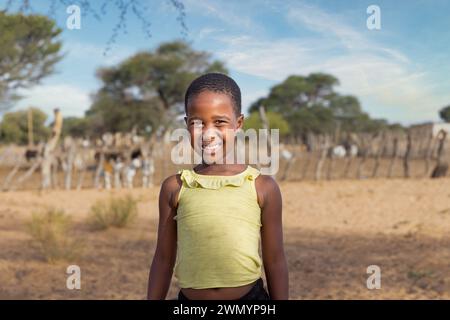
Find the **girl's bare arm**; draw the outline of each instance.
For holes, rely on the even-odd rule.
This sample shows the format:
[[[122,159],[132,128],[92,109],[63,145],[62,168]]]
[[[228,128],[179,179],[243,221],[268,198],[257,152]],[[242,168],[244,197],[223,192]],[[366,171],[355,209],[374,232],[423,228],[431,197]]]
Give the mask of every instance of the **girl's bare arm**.
[[[262,224],[261,235],[263,262],[270,298],[274,300],[288,300],[289,285],[287,264],[284,251],[282,223],[282,199],[280,190],[278,184],[270,176],[260,176],[257,180],[258,197],[262,212]]]
[[[162,185],[159,197],[159,219],[157,244],[150,271],[148,286],[147,299],[152,300],[161,300],[165,299],[170,285],[176,257],[177,243],[177,232],[176,221],[173,219],[176,214],[176,197],[177,197],[180,183],[178,177],[174,175],[166,179]]]

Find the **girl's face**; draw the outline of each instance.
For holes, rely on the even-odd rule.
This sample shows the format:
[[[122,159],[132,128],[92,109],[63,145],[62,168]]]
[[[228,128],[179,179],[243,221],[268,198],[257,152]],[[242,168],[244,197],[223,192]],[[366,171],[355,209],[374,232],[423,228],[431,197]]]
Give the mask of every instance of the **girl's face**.
[[[218,162],[225,163],[226,153],[232,151],[232,146],[234,146],[234,135],[235,131],[242,128],[243,122],[243,115],[236,116],[231,98],[226,94],[209,91],[203,91],[192,98],[187,107],[187,115],[185,118],[191,139],[191,146],[197,151],[201,152],[203,160],[209,164]],[[227,140],[229,143],[229,151],[227,148]]]

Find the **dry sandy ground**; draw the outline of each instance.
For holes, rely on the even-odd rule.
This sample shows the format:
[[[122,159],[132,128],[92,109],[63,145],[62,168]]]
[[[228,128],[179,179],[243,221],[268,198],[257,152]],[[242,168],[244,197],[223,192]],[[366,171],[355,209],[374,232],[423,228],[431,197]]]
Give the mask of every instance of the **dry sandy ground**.
[[[298,299],[450,299],[450,178],[438,180],[413,179],[409,180],[395,179],[354,180],[319,182],[290,182],[281,184],[284,202],[285,247],[290,271],[290,298]],[[94,232],[88,229],[85,220],[90,207],[96,199],[108,197],[110,192],[93,190],[71,191],[52,191],[40,194],[36,191],[23,191],[0,193],[0,299],[144,299],[146,294],[147,276],[155,245],[157,222],[157,188],[147,189],[136,189],[130,192],[139,200],[139,218],[128,228]],[[73,236],[82,242],[83,252],[78,260],[48,264],[33,247],[25,226],[32,213],[48,206],[63,208],[74,220]],[[81,290],[69,291],[66,287],[66,268],[70,263],[81,266]],[[381,269],[381,290],[368,290],[366,286],[366,267],[377,264]],[[175,280],[167,298],[175,298],[177,290]],[[112,191],[113,195],[123,195],[129,191]]]

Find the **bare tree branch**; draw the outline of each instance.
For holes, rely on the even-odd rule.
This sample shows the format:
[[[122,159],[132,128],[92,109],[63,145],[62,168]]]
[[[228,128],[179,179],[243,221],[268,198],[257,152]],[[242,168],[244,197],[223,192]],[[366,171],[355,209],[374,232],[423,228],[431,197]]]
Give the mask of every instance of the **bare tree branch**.
[[[103,17],[107,16],[108,12],[115,9],[119,12],[118,19],[112,30],[112,33],[105,44],[104,56],[111,50],[121,32],[127,34],[127,19],[130,14],[140,22],[142,27],[142,31],[148,38],[152,37],[151,30],[151,22],[148,17],[148,8],[145,0],[105,0],[101,1],[85,0],[50,0],[47,15],[54,19],[60,6],[67,7],[71,5],[78,5],[81,9],[82,17],[92,16],[101,23]],[[187,38],[188,30],[186,23],[186,14],[185,7],[182,0],[164,0],[175,9],[178,14],[176,20],[179,24],[181,29],[180,32],[183,38]],[[12,11],[14,7],[20,12],[24,13],[31,12],[36,12],[30,0],[8,0],[1,11],[5,12]]]

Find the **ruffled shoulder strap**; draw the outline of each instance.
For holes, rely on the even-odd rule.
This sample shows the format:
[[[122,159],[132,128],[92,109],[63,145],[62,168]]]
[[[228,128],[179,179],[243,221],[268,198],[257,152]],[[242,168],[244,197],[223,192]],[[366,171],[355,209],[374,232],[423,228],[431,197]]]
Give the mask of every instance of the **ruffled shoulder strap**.
[[[246,170],[238,174],[230,176],[226,176],[206,175],[197,174],[193,169],[185,169],[178,171],[184,184],[188,187],[192,188],[218,189],[224,186],[241,186],[247,181],[251,181],[257,178],[260,174],[259,170],[251,166],[247,166]]]

